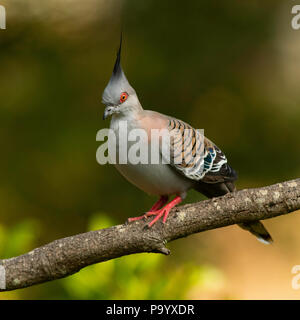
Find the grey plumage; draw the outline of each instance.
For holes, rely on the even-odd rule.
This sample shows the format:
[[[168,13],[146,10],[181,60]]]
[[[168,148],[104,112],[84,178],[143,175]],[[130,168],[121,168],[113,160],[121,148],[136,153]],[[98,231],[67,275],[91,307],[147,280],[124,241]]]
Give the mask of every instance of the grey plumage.
[[[126,92],[131,95],[137,94],[130,84],[125,75],[122,68],[121,63],[122,36],[121,34],[120,45],[117,53],[117,57],[114,65],[113,72],[108,84],[105,89],[102,96],[102,103],[108,106],[116,106],[120,104],[119,98],[121,92]]]
[[[152,111],[143,109],[135,91],[129,83],[121,67],[121,54],[122,38],[113,71],[108,84],[103,93],[102,100],[106,106],[104,117],[112,116],[110,127],[114,130],[117,136],[126,134],[119,126],[120,121],[127,121],[129,130],[134,129],[143,129],[148,132],[154,129],[166,129],[173,133],[171,162],[167,164],[123,164],[117,163],[116,167],[124,177],[139,188],[148,193],[159,195],[163,199],[170,195],[177,196],[172,202],[164,207],[153,212],[148,212],[146,216],[158,215],[150,224],[151,225],[164,215],[165,222],[173,201],[175,205],[184,199],[187,191],[193,188],[209,198],[221,196],[235,191],[234,181],[238,178],[236,172],[227,162],[226,156],[215,144],[204,136],[199,145],[196,141],[200,133],[184,121]],[[272,238],[260,221],[255,222],[239,224],[242,228],[247,230],[266,243],[272,242]],[[183,160],[178,163],[180,156]],[[162,159],[165,154],[160,154]],[[188,129],[188,134],[184,132]],[[131,220],[142,218],[138,217]]]

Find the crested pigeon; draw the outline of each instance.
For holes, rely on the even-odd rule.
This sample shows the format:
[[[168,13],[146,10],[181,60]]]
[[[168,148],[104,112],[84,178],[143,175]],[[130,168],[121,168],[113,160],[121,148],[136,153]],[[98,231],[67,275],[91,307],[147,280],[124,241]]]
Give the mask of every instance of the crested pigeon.
[[[150,210],[142,216],[128,219],[130,222],[153,216],[155,218],[148,224],[149,228],[161,218],[164,224],[172,208],[184,200],[188,189],[195,189],[209,198],[218,197],[236,190],[234,183],[238,176],[235,170],[228,165],[226,156],[215,144],[205,137],[203,141],[202,157],[195,157],[200,150],[195,142],[197,135],[197,131],[185,122],[172,117],[154,111],[144,110],[135,91],[128,81],[121,67],[121,57],[122,35],[112,75],[102,95],[102,102],[106,107],[103,115],[103,119],[111,117],[110,127],[118,138],[128,132],[118,132],[123,130],[119,125],[121,121],[126,121],[129,129],[143,129],[148,133],[154,129],[165,129],[170,132],[176,130],[180,140],[184,140],[184,146],[194,157],[192,162],[188,162],[183,158],[181,163],[170,162],[170,163],[149,164],[115,163],[117,170],[130,182],[148,194],[156,195],[160,197]],[[240,227],[251,232],[260,241],[267,244],[272,242],[271,236],[260,221],[239,224]],[[182,134],[186,129],[190,129],[189,138]],[[168,203],[168,197],[174,195],[174,199]],[[121,142],[117,140],[117,144]]]

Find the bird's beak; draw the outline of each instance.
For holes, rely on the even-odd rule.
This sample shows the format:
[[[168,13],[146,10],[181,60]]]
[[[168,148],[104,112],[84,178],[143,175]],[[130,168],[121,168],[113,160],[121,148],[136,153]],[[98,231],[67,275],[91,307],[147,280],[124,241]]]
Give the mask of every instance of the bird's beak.
[[[105,119],[113,114],[121,112],[120,111],[120,110],[119,106],[107,106],[104,111],[103,118],[104,121]]]
[[[103,120],[104,120],[109,116],[113,113],[112,112],[113,108],[109,106],[105,108],[103,115]]]
[[[105,120],[107,118],[108,114],[107,115],[106,108],[103,114],[103,120]]]

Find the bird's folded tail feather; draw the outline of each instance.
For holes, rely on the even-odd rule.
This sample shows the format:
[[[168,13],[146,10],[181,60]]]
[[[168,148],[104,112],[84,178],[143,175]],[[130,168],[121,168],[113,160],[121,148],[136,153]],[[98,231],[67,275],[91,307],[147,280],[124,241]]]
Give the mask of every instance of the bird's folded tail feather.
[[[255,222],[246,223],[242,223],[238,224],[240,227],[248,231],[254,235],[259,241],[265,244],[270,244],[274,241],[273,240],[271,236],[262,223],[263,222],[257,221],[253,221]]]
[[[233,182],[228,181],[224,182],[211,184],[199,181],[195,189],[203,194],[209,198],[221,196],[231,192],[234,192],[236,189]],[[261,242],[265,244],[272,244],[273,240],[271,236],[264,226],[261,221],[252,221],[254,222],[241,223],[237,225],[247,231],[248,231],[252,234]]]

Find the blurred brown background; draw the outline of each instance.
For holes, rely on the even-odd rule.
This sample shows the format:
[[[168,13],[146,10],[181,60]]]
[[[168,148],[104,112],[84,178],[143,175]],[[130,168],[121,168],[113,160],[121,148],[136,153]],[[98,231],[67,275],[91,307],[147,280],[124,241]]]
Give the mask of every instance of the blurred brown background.
[[[150,0],[107,1],[101,0],[51,0],[45,1],[29,0],[1,1],[7,11],[7,30],[0,30],[0,132],[1,146],[0,171],[0,259],[20,254],[58,238],[123,222],[130,216],[136,216],[150,207],[155,200],[125,181],[113,167],[97,165],[95,154],[99,144],[96,140],[96,131],[110,124],[101,120],[104,107],[101,103],[101,94],[111,74],[119,39],[122,19],[124,36],[123,67],[130,82],[136,90],[143,106],[183,119],[197,128],[204,128],[207,136],[220,146],[239,175],[238,188],[257,187],[299,177],[300,169],[299,127],[300,123],[300,32],[291,28],[291,8],[297,1],[262,0],[226,1],[209,0],[181,2]],[[252,236],[234,226],[199,234],[170,244],[172,257],[161,257],[147,254],[126,257],[87,268],[72,277],[14,292],[0,294],[0,299],[70,299],[74,298],[117,299],[177,298],[208,299],[300,299],[300,291],[291,289],[292,267],[300,263],[300,236],[298,229],[300,218],[298,214],[291,214],[264,222],[275,240],[272,246],[262,245]],[[186,202],[198,201],[205,198],[191,191]]]

